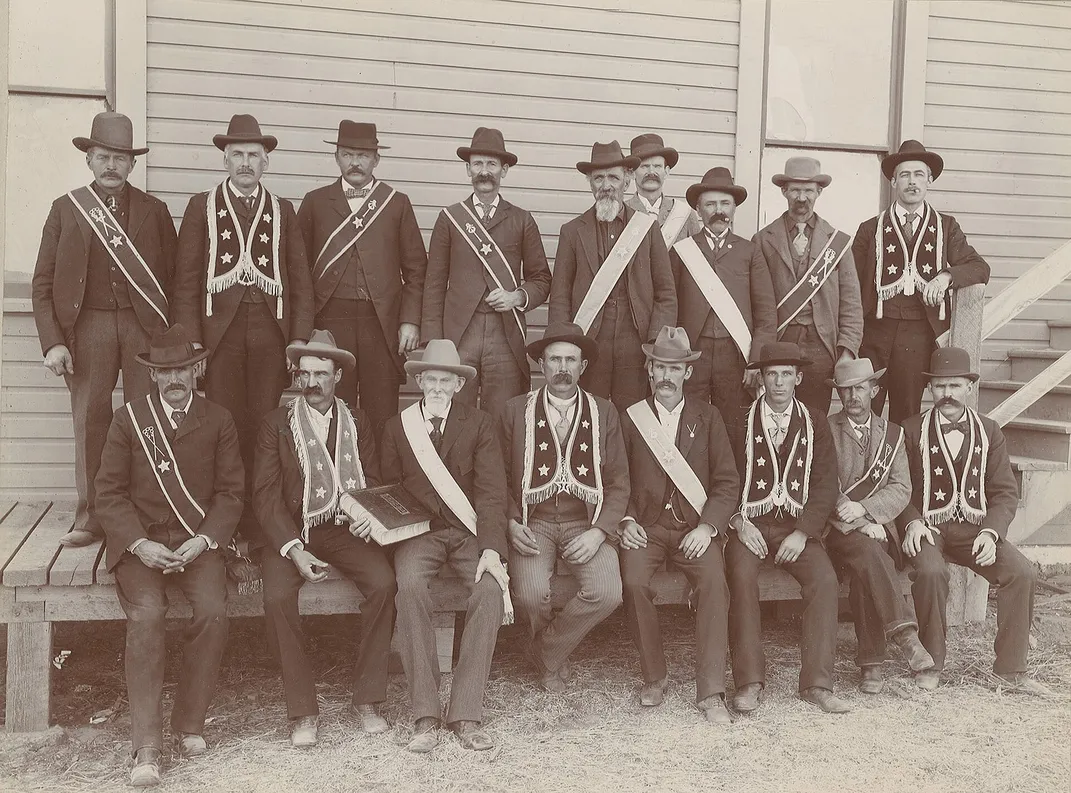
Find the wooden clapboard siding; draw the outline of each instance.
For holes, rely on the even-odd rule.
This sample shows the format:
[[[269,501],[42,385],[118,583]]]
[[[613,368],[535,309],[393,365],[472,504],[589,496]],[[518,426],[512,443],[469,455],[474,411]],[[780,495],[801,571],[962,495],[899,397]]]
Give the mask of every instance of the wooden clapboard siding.
[[[993,267],[988,297],[996,294],[1071,237],[1071,25],[1071,2],[943,2],[930,4],[924,143],[942,154],[947,167],[931,193],[935,206],[956,216],[971,242]],[[1069,279],[1055,288],[987,342],[983,356],[983,372],[999,373],[1008,348],[1049,346],[1047,319],[1066,319],[1071,313],[1071,283]]]

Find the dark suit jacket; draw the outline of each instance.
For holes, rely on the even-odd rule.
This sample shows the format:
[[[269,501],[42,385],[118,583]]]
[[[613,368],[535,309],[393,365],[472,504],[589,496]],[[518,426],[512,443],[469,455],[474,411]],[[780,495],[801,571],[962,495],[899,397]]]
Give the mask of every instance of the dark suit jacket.
[[[676,326],[677,302],[668,253],[657,222],[651,226],[624,273],[630,305],[638,334],[643,341],[651,341],[664,325]],[[599,268],[596,220],[594,206],[562,226],[555,261],[547,323],[573,320]],[[600,310],[587,334],[593,337],[597,335],[603,315]],[[626,225],[636,211],[626,205],[624,212]]]
[[[421,305],[427,261],[423,240],[410,200],[404,193],[397,191],[369,229],[349,252],[313,285],[315,296],[315,313],[319,313],[335,291],[345,271],[345,264],[354,249],[364,273],[368,290],[388,346],[393,350],[397,348],[398,330],[400,323],[421,324]],[[330,184],[311,191],[303,198],[297,217],[305,247],[306,258],[310,271],[315,271],[316,258],[328,237],[352,213],[338,179]],[[396,359],[399,374],[403,372],[404,357]]]
[[[603,491],[603,503],[598,520],[592,526],[601,530],[616,544],[618,525],[626,513],[630,488],[628,459],[625,448],[617,409],[610,401],[596,396],[599,418]],[[509,400],[502,415],[500,433],[508,490],[507,517],[518,521],[522,521],[525,427],[525,408],[528,395],[523,394]],[[589,519],[594,518],[594,504],[587,505]]]
[[[989,440],[984,487],[987,501],[987,512],[984,523],[977,529],[990,528],[1004,539],[1018,507],[1018,489],[1010,461],[1005,438],[998,424],[986,416],[980,415],[981,422]],[[911,500],[895,522],[902,533],[913,520],[922,520],[922,481],[922,456],[920,450],[920,440],[922,432],[922,414],[905,419],[903,426],[913,488]]]
[[[738,510],[740,499],[740,483],[735,460],[721,415],[716,407],[694,398],[686,398],[679,424],[676,445],[706,490],[707,500],[700,516],[679,492],[674,497],[678,512],[693,529],[701,522],[711,525],[724,537],[730,517]],[[621,418],[622,431],[628,455],[632,486],[627,512],[643,527],[657,523],[665,508],[667,489],[675,487],[626,411]]]
[[[195,394],[189,413],[176,432],[165,418],[158,391],[154,391],[147,397],[154,400],[183,479],[190,493],[207,514],[195,531],[206,535],[221,547],[229,543],[242,513],[245,484],[245,475],[234,421],[226,409]],[[108,570],[113,569],[131,543],[140,538],[148,538],[149,527],[180,526],[153,472],[124,406],[115,412],[107,436],[96,481],[96,513],[105,531]]]
[[[947,267],[952,279],[951,288],[957,289],[976,284],[989,283],[990,267],[969,243],[955,218],[940,212],[943,226],[943,246],[944,260],[940,265]],[[861,222],[853,242],[852,253],[859,280],[864,318],[875,316],[877,304],[877,292],[875,284],[875,267],[876,257],[875,244],[877,216]],[[945,320],[939,319],[939,307],[925,306],[927,318],[937,336],[950,328],[951,311],[947,311]]]
[[[863,324],[859,282],[850,247],[833,273],[812,300],[814,323],[819,335],[834,361],[838,359],[838,348],[844,348],[857,357],[862,338]],[[780,301],[798,282],[792,261],[790,244],[783,213],[754,236],[753,241],[760,245],[771,276],[776,302]],[[823,248],[835,230],[828,222],[817,216],[810,248],[812,258]]]
[[[267,414],[259,427],[254,467],[253,488],[253,508],[262,536],[253,539],[252,545],[266,545],[278,552],[287,543],[301,537],[304,479],[296,453],[294,439],[289,424],[289,405],[284,405]],[[374,436],[371,426],[364,412],[357,409],[351,411],[357,428],[359,457],[369,488],[380,483]],[[333,416],[328,433],[329,451],[333,452],[337,416]]]
[[[439,215],[432,234],[429,250],[427,279],[424,288],[422,339],[448,338],[458,345],[484,295],[490,288],[484,266],[443,211]],[[527,294],[528,300],[523,312],[529,311],[544,303],[550,291],[551,275],[538,227],[531,213],[501,198],[492,218],[486,224],[489,233],[503,252],[520,287]],[[518,361],[523,372],[529,372],[529,364],[523,353]],[[474,211],[471,194],[464,203]],[[507,317],[507,327],[515,327],[513,320]]]
[[[699,232],[693,239],[738,306],[745,321],[752,333],[751,360],[756,360],[763,345],[776,340],[777,319],[775,298],[770,274],[760,246],[730,232],[722,249],[715,254],[705,233]],[[703,294],[676,251],[671,248],[670,258],[678,298],[678,324],[685,328],[694,345],[712,311]]]
[[[440,455],[449,471],[471,502],[476,512],[478,533],[476,539],[480,550],[493,549],[505,560],[507,556],[505,528],[506,483],[499,445],[492,416],[454,400],[443,433]],[[445,506],[420,466],[402,428],[400,416],[396,414],[388,420],[383,430],[380,469],[383,483],[399,482],[435,516],[445,522],[467,531],[457,517]]]
[[[174,295],[169,320],[183,324],[195,341],[214,351],[236,313],[245,289],[237,285],[213,296],[211,317],[206,316],[208,238],[206,212],[208,191],[191,196],[179,231],[178,252],[174,282]],[[283,316],[278,322],[285,341],[309,340],[313,326],[313,299],[310,270],[306,260],[305,248],[292,204],[287,200],[278,196],[282,214],[280,229],[279,268],[283,289]],[[267,303],[275,316],[275,297],[267,296]]]
[[[68,344],[82,305],[90,248],[96,235],[68,196],[64,195],[54,201],[44,226],[32,284],[33,311],[43,353],[58,344]],[[127,232],[170,300],[177,238],[174,225],[165,203],[130,185]],[[163,327],[163,321],[131,288],[131,302],[140,322],[150,336]]]

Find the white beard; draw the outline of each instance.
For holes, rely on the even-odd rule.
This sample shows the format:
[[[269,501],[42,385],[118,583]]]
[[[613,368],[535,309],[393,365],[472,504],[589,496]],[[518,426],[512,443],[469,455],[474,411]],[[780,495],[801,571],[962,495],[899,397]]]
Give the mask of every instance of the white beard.
[[[604,222],[610,222],[617,218],[623,207],[623,202],[616,198],[603,197],[596,199],[595,206],[596,216],[597,220]]]

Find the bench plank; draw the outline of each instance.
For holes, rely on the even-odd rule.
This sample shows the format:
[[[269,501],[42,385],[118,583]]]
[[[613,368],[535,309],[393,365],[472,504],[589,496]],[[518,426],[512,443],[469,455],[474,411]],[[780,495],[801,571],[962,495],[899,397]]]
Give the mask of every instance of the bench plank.
[[[50,505],[48,501],[41,502],[19,502],[8,511],[0,524],[0,568],[6,567],[21,547],[24,541],[41,519]]]
[[[0,500],[0,521],[2,521],[15,506],[18,502],[14,500]]]
[[[115,584],[115,579],[113,574],[107,570],[107,553],[102,553],[97,563],[94,579],[98,585],[107,586]]]
[[[32,533],[5,568],[3,576],[3,585],[10,586],[41,585],[48,583],[48,570],[59,553],[59,540],[73,526],[74,510],[73,505],[66,506],[53,504],[40,520]]]

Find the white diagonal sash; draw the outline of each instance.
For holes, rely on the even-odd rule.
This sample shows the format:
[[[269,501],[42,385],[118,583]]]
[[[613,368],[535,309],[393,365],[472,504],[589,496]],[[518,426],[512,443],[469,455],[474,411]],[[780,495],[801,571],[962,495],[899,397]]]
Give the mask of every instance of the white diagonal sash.
[[[649,449],[659,464],[694,510],[701,516],[707,500],[707,494],[701,482],[673,440],[666,432],[647,400],[641,400],[625,410],[636,426]]]
[[[637,251],[639,245],[652,225],[656,222],[656,217],[636,210],[632,216],[623,233],[595,275],[591,284],[574,317],[574,322],[580,326],[584,333],[588,332],[596,316],[602,308],[605,301]]]
[[[688,219],[692,209],[684,202],[678,199],[674,199],[672,208],[664,223],[661,228],[662,235],[667,248],[671,248]]]
[[[477,535],[476,511],[466,495],[451,474],[440,457],[428,434],[419,401],[411,405],[400,413],[400,418],[404,434],[412,449],[418,463],[437,493],[447,506],[451,510],[473,535]]]
[[[673,246],[708,304],[728,331],[742,354],[745,361],[750,360],[752,335],[738,305],[693,239],[689,237]]]

